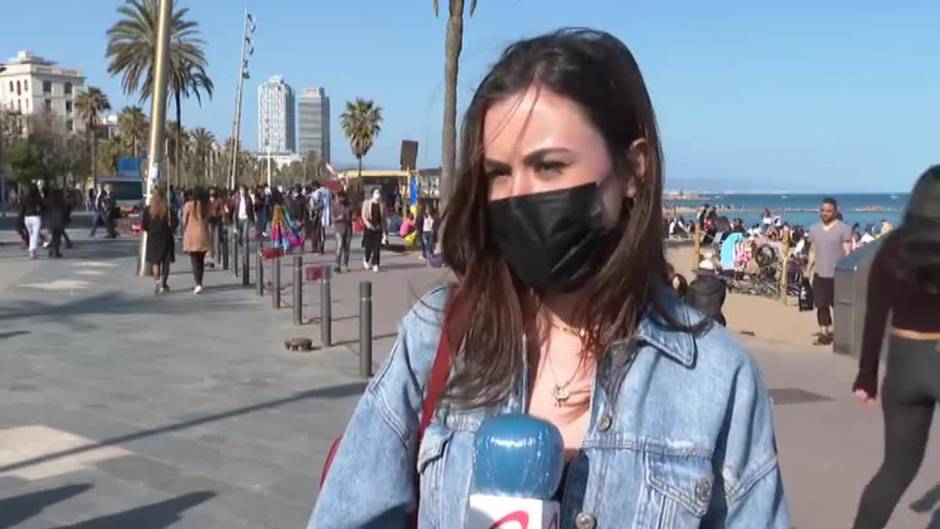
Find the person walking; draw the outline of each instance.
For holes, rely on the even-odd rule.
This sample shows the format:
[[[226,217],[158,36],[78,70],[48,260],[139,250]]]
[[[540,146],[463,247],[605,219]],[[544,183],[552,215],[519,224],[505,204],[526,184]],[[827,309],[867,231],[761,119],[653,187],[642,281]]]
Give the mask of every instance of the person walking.
[[[421,228],[421,237],[422,255],[423,259],[430,261],[435,252],[436,236],[436,231],[438,227],[438,218],[436,209],[433,204],[428,204],[424,209],[422,217]]]
[[[312,187],[313,191],[310,197],[310,206],[311,217],[314,222],[314,228],[316,244],[316,251],[322,254],[325,250],[325,242],[327,229],[332,223],[332,212],[333,196],[331,192],[328,188],[318,181],[314,181]]]
[[[61,258],[62,256],[60,249],[68,215],[68,208],[64,192],[60,189],[48,189],[45,194],[46,198],[43,204],[43,224],[50,234],[49,257]]]
[[[380,255],[385,223],[385,216],[381,199],[381,192],[379,188],[374,188],[371,197],[363,202],[361,216],[364,225],[363,240],[364,253],[363,266],[367,271],[370,267],[376,274],[380,268]]]
[[[308,528],[466,528],[475,467],[485,468],[492,484],[499,477],[522,478],[500,463],[519,463],[529,448],[541,463],[562,457],[550,475],[542,472],[538,497],[554,497],[560,504],[559,528],[790,529],[790,523],[775,445],[772,404],[756,363],[726,330],[687,308],[666,286],[662,228],[662,152],[652,104],[637,64],[624,44],[608,33],[573,28],[512,44],[477,88],[462,123],[475,134],[462,135],[460,172],[441,235],[443,256],[454,275],[454,283],[431,291],[403,318],[393,350],[361,398],[338,445],[309,520]],[[483,430],[497,415],[504,428]],[[533,422],[548,435],[526,434]]]
[[[225,209],[224,202],[219,195],[219,190],[214,187],[209,190],[208,213],[208,221],[210,232],[210,249],[207,255],[208,259],[207,265],[214,269],[221,259],[221,240],[224,230],[223,223],[224,225]]]
[[[99,187],[97,190],[93,187],[89,189],[89,196],[91,200],[91,207],[94,211],[94,215],[92,221],[92,227],[88,237],[94,237],[99,226],[106,226],[106,221],[100,208],[103,191],[103,187]]]
[[[233,214],[235,225],[235,229],[233,231],[242,245],[250,228],[254,221],[254,210],[251,197],[245,185],[240,185],[238,191],[234,198],[233,205]]]
[[[335,272],[341,272],[341,270],[349,271],[349,260],[352,232],[353,211],[346,191],[340,191],[337,196],[336,204],[331,209],[332,223],[334,230],[337,247],[336,254],[336,263]]]
[[[171,209],[164,193],[159,187],[152,192],[149,205],[144,208],[142,215],[142,228],[147,234],[147,241],[145,250],[146,262],[150,265],[154,283],[154,295],[169,292],[168,278],[171,264],[175,261],[175,246],[174,235],[178,226],[178,215]]]
[[[39,248],[42,225],[42,216],[44,204],[38,187],[34,184],[30,184],[25,194],[21,199],[19,213],[22,218],[28,234],[28,251],[30,259],[37,259],[36,253]]]
[[[117,235],[115,224],[115,220],[119,215],[119,211],[116,206],[112,193],[112,187],[108,184],[104,186],[98,201],[98,208],[103,219],[107,233],[106,238],[115,239]]]
[[[205,264],[205,256],[209,249],[211,240],[208,223],[208,198],[203,190],[196,189],[191,200],[187,201],[183,210],[184,233],[183,238],[183,250],[190,255],[193,276],[195,284],[193,294],[200,294],[203,290],[203,280]]]
[[[865,321],[858,375],[852,387],[857,399],[870,405],[877,397],[879,361],[884,335],[888,332],[888,357],[881,398],[884,421],[884,458],[877,472],[862,493],[853,529],[880,529],[886,526],[893,510],[917,474],[924,457],[934,412],[940,400],[940,268],[940,165],[929,168],[915,184],[903,224],[886,236],[873,261],[869,277]]]
[[[817,310],[817,320],[820,330],[814,343],[816,345],[831,345],[833,341],[833,326],[832,311],[834,304],[834,277],[837,263],[852,251],[852,237],[851,228],[838,218],[838,203],[834,198],[826,197],[820,207],[820,221],[812,226],[809,233],[810,253],[805,272],[805,277],[812,277],[812,285],[814,300]]]

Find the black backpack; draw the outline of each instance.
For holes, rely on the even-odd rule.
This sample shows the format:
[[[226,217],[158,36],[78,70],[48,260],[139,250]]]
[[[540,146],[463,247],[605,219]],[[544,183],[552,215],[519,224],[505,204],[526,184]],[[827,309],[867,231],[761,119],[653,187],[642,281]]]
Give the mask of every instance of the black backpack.
[[[812,287],[809,279],[804,277],[802,280],[799,291],[799,310],[801,312],[814,310],[814,296]]]

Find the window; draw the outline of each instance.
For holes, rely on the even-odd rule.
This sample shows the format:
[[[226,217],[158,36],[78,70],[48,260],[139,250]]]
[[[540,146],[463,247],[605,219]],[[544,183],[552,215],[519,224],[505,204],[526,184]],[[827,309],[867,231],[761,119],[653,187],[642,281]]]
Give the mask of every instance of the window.
[[[14,83],[11,79],[11,81],[9,81],[9,90],[11,94],[14,92]]]
[[[52,110],[52,100],[50,99],[45,99],[44,104],[46,112],[47,111],[51,112]]]
[[[23,80],[23,90],[28,93],[28,82],[27,80]]]
[[[68,132],[72,132],[73,130],[73,121],[72,119],[68,119],[67,121],[66,119],[66,129]]]
[[[67,100],[66,99],[65,104],[66,113],[71,113],[73,109],[73,105],[72,100]]]
[[[67,81],[64,85],[64,94],[67,95],[71,95],[72,93],[72,83],[68,82]]]
[[[17,110],[20,112],[22,112],[22,101],[23,100],[19,99],[17,101]]]
[[[16,83],[16,91],[18,96],[21,95],[21,84],[19,80],[17,80]]]
[[[52,82],[50,81],[43,81],[43,93],[44,93],[48,94],[52,92]]]

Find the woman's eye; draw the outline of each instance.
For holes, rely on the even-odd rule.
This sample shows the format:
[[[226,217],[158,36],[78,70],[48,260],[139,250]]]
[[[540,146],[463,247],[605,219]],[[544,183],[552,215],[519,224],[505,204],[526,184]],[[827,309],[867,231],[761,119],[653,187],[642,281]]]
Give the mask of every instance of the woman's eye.
[[[486,179],[491,181],[500,178],[504,177],[509,176],[509,172],[503,169],[492,169],[485,172]]]
[[[538,163],[537,169],[539,172],[543,172],[560,173],[567,165],[566,163],[557,161],[553,162],[549,161]]]

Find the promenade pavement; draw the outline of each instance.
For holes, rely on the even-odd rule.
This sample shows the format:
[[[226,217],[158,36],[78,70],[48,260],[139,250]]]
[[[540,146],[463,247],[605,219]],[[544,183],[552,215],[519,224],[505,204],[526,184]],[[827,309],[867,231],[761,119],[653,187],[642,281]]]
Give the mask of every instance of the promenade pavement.
[[[178,252],[169,295],[154,297],[151,280],[135,277],[136,239],[93,240],[78,237],[64,259],[29,261],[12,245],[0,246],[0,528],[293,528],[304,527],[316,494],[321,464],[332,440],[341,431],[366,382],[358,374],[358,282],[373,281],[375,365],[383,360],[394,340],[398,320],[419,295],[448,278],[441,270],[427,268],[412,255],[384,253],[382,274],[363,271],[355,247],[351,273],[333,276],[333,346],[304,354],[284,350],[283,339],[302,335],[318,341],[319,292],[314,284],[304,290],[304,325],[293,326],[289,309],[274,310],[269,296],[259,298],[228,271],[208,271],[203,295],[193,296],[187,256]],[[854,369],[853,359],[818,352],[783,350],[779,345],[741,336],[760,364],[775,402],[775,419],[783,474],[796,528],[849,528],[859,494],[881,460],[881,420],[878,408],[856,405],[848,391]],[[900,504],[891,528],[907,528],[940,527],[940,428],[935,427],[923,470]],[[283,262],[284,305],[291,305],[289,263]],[[306,261],[313,266],[330,258],[307,255]],[[10,241],[9,232],[0,232],[0,240]]]

